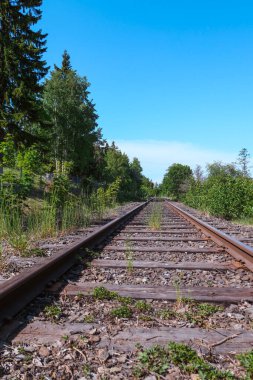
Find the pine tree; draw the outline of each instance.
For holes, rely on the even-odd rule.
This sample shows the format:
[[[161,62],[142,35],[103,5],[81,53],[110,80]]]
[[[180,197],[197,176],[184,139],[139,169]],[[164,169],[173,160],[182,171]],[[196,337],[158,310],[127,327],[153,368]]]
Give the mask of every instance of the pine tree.
[[[242,148],[239,153],[238,158],[238,164],[243,175],[245,176],[249,176],[249,169],[250,155],[247,149],[246,148]]]
[[[41,32],[41,30],[35,31],[34,26],[41,18],[41,11],[39,8],[43,0],[1,0],[0,3],[0,106],[0,138],[2,138],[8,133],[14,136],[15,140],[26,143],[35,139],[29,131],[29,127],[32,123],[39,122],[41,118],[40,95],[42,91],[41,79],[45,76],[48,70],[42,56],[45,51],[46,35]]]
[[[57,71],[61,71],[62,75],[65,75],[71,71],[72,67],[70,60],[70,56],[67,51],[68,50],[64,50],[64,52],[62,56],[62,65],[60,69],[57,65],[54,65],[54,69]]]

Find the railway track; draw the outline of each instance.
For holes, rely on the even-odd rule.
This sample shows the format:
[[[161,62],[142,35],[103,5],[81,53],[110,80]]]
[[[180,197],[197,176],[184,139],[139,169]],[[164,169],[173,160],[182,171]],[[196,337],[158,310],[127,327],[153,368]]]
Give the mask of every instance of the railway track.
[[[234,358],[235,354],[248,351],[253,347],[252,323],[253,319],[253,292],[252,288],[253,248],[245,244],[246,237],[244,241],[235,240],[232,230],[230,236],[184,211],[172,202],[162,201],[141,204],[122,218],[118,218],[91,235],[49,259],[46,263],[1,284],[0,294],[2,353],[0,370],[4,379],[35,378],[56,379],[123,379],[144,378],[155,380],[158,376],[155,370],[146,367],[134,372],[132,367],[137,366],[136,343],[145,349],[157,344],[162,346],[171,341],[190,345],[205,357],[209,357],[214,368],[222,366],[235,372],[239,379],[242,371]],[[170,362],[167,379],[192,379],[191,375]]]

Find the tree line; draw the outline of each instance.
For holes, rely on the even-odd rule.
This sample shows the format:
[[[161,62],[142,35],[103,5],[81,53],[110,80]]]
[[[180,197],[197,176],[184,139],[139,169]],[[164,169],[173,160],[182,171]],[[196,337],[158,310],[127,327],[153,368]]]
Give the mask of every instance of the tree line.
[[[216,162],[207,165],[206,174],[198,164],[194,171],[188,166],[176,163],[170,166],[164,176],[160,189],[161,193],[175,200],[180,200],[193,207],[202,210],[219,217],[223,217],[227,219],[248,219],[253,217],[253,180],[250,175],[250,168],[249,163],[250,155],[247,149],[243,148],[239,153],[237,161],[234,163],[224,164],[220,162]]]
[[[90,84],[87,78],[79,75],[71,64],[71,58],[67,51],[63,53],[61,67],[55,66],[49,73],[49,67],[43,57],[46,50],[46,41],[47,35],[36,29],[36,25],[42,16],[41,8],[42,0],[1,0],[0,5],[0,116],[0,153],[1,167],[11,169],[11,173],[5,170],[1,175],[3,181],[13,184],[13,188],[31,188],[34,176],[38,175],[41,179],[46,173],[54,173],[54,177],[64,176],[72,179],[79,183],[81,188],[89,192],[96,190],[100,187],[105,188],[115,183],[118,188],[118,200],[123,201],[142,199],[153,194],[155,190],[152,182],[142,174],[142,170],[139,160],[135,157],[131,162],[126,154],[121,152],[113,142],[110,146],[102,135],[102,131],[98,124],[98,115],[93,101],[90,96]]]

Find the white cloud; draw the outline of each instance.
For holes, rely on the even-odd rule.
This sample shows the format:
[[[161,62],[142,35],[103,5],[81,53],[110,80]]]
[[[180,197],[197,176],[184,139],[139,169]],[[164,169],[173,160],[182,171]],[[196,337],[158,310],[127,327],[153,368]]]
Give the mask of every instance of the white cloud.
[[[175,141],[143,140],[115,140],[116,145],[118,146],[120,150],[128,155],[130,159],[137,157],[140,161],[143,168],[143,174],[155,181],[159,183],[161,182],[164,174],[168,167],[175,162],[188,165],[193,169],[198,164],[205,168],[206,164],[216,161],[221,161],[225,163],[230,163],[236,160],[238,152],[225,153],[221,151],[203,148],[194,144]]]

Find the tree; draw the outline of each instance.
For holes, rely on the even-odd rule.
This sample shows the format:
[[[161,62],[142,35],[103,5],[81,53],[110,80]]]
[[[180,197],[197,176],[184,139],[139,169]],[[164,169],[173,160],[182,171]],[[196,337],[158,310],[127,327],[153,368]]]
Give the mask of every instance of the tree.
[[[204,174],[202,169],[200,165],[196,165],[194,172],[194,176],[197,182],[203,182],[204,178]]]
[[[42,90],[42,86],[41,82],[48,70],[46,63],[42,58],[45,51],[46,35],[39,30],[34,30],[34,26],[41,18],[41,11],[39,8],[43,0],[2,0],[0,3],[0,103],[0,138],[3,138],[8,133],[14,136],[16,142],[30,143],[34,141],[35,137],[29,132],[29,125],[42,120],[40,97]]]
[[[131,178],[129,158],[126,154],[121,152],[113,142],[107,149],[104,158],[105,162],[104,173],[104,180],[107,185],[113,183],[118,177],[120,180],[120,187],[118,196],[120,201],[127,200],[131,198],[130,194],[131,192]]]
[[[51,73],[51,77],[46,82],[43,97],[43,103],[52,125],[49,135],[51,143],[51,154],[60,171],[64,162],[71,162],[75,173],[87,175],[94,159],[94,145],[99,138],[100,132],[97,128],[97,116],[93,102],[89,98],[88,86],[90,85],[85,77],[80,77],[71,67],[70,58],[66,50],[63,55],[62,64],[61,68],[56,67]]]
[[[142,183],[142,168],[139,160],[137,159],[139,158],[134,157],[132,162],[130,164],[130,169],[132,185],[131,184],[132,194],[132,199],[135,200],[141,199],[142,195],[141,187]]]
[[[158,185],[153,183],[150,179],[144,176],[142,176],[142,180],[141,189],[142,198],[145,199],[147,198],[156,196],[158,192]]]
[[[227,164],[222,164],[224,163],[218,161],[207,165],[208,179],[209,181],[213,179],[220,178],[221,180],[226,176],[237,177],[241,175],[241,172],[236,168],[235,164],[231,163]]]
[[[162,185],[162,189],[165,194],[172,196],[177,200],[181,198],[187,191],[189,187],[190,180],[192,177],[192,172],[191,168],[187,165],[183,165],[178,163],[175,163],[169,167],[163,179]]]
[[[237,161],[241,171],[244,176],[249,176],[249,165],[250,155],[247,149],[245,148],[243,148],[239,153]]]

